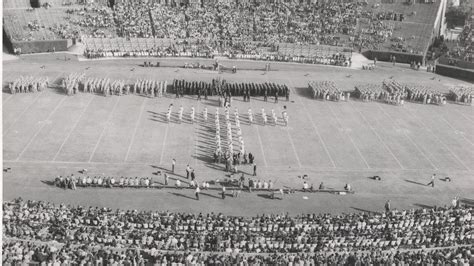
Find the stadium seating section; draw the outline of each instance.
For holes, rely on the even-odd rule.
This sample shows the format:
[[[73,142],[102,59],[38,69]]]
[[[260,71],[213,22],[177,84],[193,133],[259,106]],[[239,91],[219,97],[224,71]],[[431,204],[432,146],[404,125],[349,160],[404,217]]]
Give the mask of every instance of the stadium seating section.
[[[95,1],[63,0],[40,1],[42,8],[33,8],[28,0],[7,0],[3,2],[4,11],[5,31],[12,41],[32,41],[36,40],[106,38],[111,40],[86,40],[89,49],[105,49],[116,47],[130,49],[151,47],[157,43],[165,45],[169,39],[174,40],[171,45],[191,40],[199,40],[201,47],[208,46],[219,52],[235,49],[244,54],[271,53],[278,49],[279,55],[298,56],[316,56],[326,48],[314,48],[314,45],[326,45],[334,47],[345,47],[425,54],[433,34],[434,22],[440,2],[408,4],[401,0],[380,3],[375,1],[359,2],[321,2],[310,7],[286,1],[280,4],[269,5],[259,4],[251,8],[245,6],[248,2],[226,4],[221,2],[203,7],[191,4],[187,7],[179,7],[180,1],[116,1],[113,9],[107,6],[108,0]],[[140,38],[154,38],[149,42]]]

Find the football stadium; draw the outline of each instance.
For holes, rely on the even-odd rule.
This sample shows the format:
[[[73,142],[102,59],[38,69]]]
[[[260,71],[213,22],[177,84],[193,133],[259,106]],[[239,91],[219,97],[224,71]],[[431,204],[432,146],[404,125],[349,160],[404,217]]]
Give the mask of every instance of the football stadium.
[[[3,0],[2,120],[3,148],[2,264],[9,265],[24,264],[157,265],[474,265],[474,178],[474,61],[472,1],[459,0],[32,0]]]

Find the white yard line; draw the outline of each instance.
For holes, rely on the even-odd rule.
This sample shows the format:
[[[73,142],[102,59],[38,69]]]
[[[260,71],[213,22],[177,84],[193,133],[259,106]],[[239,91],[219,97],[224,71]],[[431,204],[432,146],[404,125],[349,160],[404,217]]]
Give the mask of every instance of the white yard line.
[[[139,124],[140,124],[141,119],[145,105],[146,99],[148,98],[143,98],[140,111],[139,116],[135,125],[134,131],[132,135],[132,137],[129,144],[126,155],[124,161],[125,162],[127,161],[130,151],[135,139]]]
[[[431,165],[433,168],[433,170],[438,170],[438,168],[429,158],[419,147],[413,139],[405,132],[403,132],[404,134],[415,147],[423,156]],[[396,120],[391,117],[380,105],[382,104],[380,103],[375,103],[382,111],[396,126],[396,128],[401,129],[397,122],[395,122]]]
[[[95,96],[91,95],[93,96],[90,96],[90,99],[86,106],[79,117],[76,121],[74,125],[71,129],[66,137],[63,141],[61,145],[55,154],[52,160],[52,161],[56,161],[57,157],[60,153],[62,149],[65,144],[69,139],[72,133],[76,128],[82,118],[84,114],[87,110],[90,104],[93,100]]]
[[[344,131],[346,136],[348,137],[353,146],[356,150],[358,154],[365,164],[367,168],[368,169],[372,169],[363,155],[360,150],[355,144],[354,140],[353,140],[352,136]],[[342,128],[342,124],[340,121],[340,120],[336,114],[332,109],[330,105],[328,105],[328,107],[330,111],[336,120],[337,124]]]
[[[456,154],[450,149],[448,145],[443,142],[431,129],[429,129],[422,119],[417,116],[411,111],[410,112],[410,108],[405,108],[413,115],[411,116],[416,117],[417,121],[418,119],[421,125],[422,124],[426,131],[430,132],[438,141],[441,144],[453,155],[464,168],[470,171],[472,170],[464,164]]]
[[[18,121],[24,114],[25,112],[29,110],[44,92],[39,92],[36,97],[31,104],[28,105],[17,117],[14,121],[8,128],[3,130],[3,136],[5,136],[9,131]]]
[[[19,159],[23,154],[29,147],[33,141],[46,125],[49,120],[53,115],[59,108],[63,102],[67,99],[67,97],[63,97],[63,98],[50,113],[47,117],[43,123],[40,127],[31,138],[27,144],[22,150],[18,156],[15,160],[16,161],[20,160]]]
[[[193,126],[194,148],[194,167],[198,166],[197,165],[198,148],[197,147],[198,143],[197,142],[198,138],[197,135],[197,128],[199,125],[199,119],[197,119],[199,112],[200,114],[199,109],[200,111],[199,104],[200,103],[199,100],[195,108],[195,119],[192,125]]]
[[[350,101],[350,103],[354,110],[356,110],[367,124],[368,126],[371,130],[377,137],[382,144],[383,144],[387,151],[389,151],[389,152],[395,160],[401,169],[405,169],[405,168],[398,159],[390,148],[377,132],[373,127],[371,123],[368,121],[363,113],[353,105],[352,101]]]
[[[165,148],[170,123],[172,123],[173,119],[171,118],[173,117],[171,114],[170,122],[167,122],[165,132],[165,136],[163,137],[163,141],[161,147],[162,147],[162,151],[161,152],[159,164],[161,165],[163,164],[163,160]],[[175,73],[173,77],[173,81],[179,75]],[[165,97],[166,92],[166,88],[164,88],[163,97]]]
[[[2,106],[8,102],[13,96],[12,94],[9,94],[9,97],[2,101]]]
[[[120,98],[121,97],[117,97],[117,100],[108,118],[96,144],[89,158],[88,162],[90,163],[95,153],[106,130],[109,127],[110,121],[112,118],[116,108],[119,102]]]
[[[255,126],[257,132],[258,140],[260,145],[259,145],[260,147],[263,159],[264,166],[267,167],[268,167],[268,162],[267,164],[265,153],[263,148],[263,144],[260,133],[258,127],[259,129],[259,125],[253,124],[250,126]],[[247,82],[247,79],[245,79],[245,82]],[[268,79],[267,77],[266,79]]]
[[[466,119],[472,123],[474,123],[474,120],[471,118],[470,118],[467,116],[462,112],[454,108],[451,108],[457,112]]]
[[[263,147],[263,143],[261,139],[261,135],[260,135],[258,127],[260,126],[256,125],[257,134],[261,150],[264,164],[264,165],[266,168],[268,164],[267,163]]]
[[[336,169],[336,165],[331,155],[330,154],[324,141],[320,134],[318,129],[312,118],[309,114],[309,113],[308,109],[303,101],[305,99],[299,99],[299,101],[303,107],[306,115],[309,119],[325,151],[334,169],[335,167]],[[289,89],[294,88],[294,84],[292,82],[288,77],[287,79],[291,85]],[[295,91],[291,94],[297,95]]]
[[[159,164],[162,165],[163,161],[164,151],[165,149],[166,141],[169,129],[169,122],[166,126],[165,132],[165,136],[163,137],[162,148],[160,159],[160,160]]]
[[[290,134],[289,135],[289,131],[288,128],[285,128],[285,130],[287,133],[288,137],[290,141],[290,143],[294,152],[295,156],[297,160],[298,165],[301,169],[302,166],[301,162],[297,153],[297,151]]]
[[[441,115],[438,116],[441,117],[446,123],[450,128],[456,132],[460,132],[460,130],[458,130],[453,126],[452,125],[448,120]],[[463,138],[470,144],[472,145],[470,146],[474,146],[474,145],[469,139],[464,136],[464,134],[460,134],[462,137]]]

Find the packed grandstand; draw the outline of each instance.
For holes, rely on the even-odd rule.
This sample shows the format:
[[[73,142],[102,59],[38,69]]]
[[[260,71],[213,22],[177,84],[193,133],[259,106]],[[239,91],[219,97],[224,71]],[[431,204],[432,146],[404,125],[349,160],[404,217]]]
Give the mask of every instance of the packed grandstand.
[[[277,215],[254,217],[231,217],[220,214],[200,214],[145,212],[92,207],[56,205],[45,202],[25,201],[20,198],[3,203],[3,263],[52,263],[81,264],[85,263],[122,264],[161,264],[180,263],[184,265],[220,265],[236,264],[240,265],[255,264],[279,265],[298,264],[308,265],[323,264],[361,264],[365,265],[380,264],[444,264],[465,265],[474,263],[472,252],[472,208],[462,206],[457,202],[450,207],[413,210],[388,210],[384,213],[372,214],[345,214],[336,216],[309,214],[292,217],[285,215]]]
[[[318,1],[306,2],[286,1],[273,3],[244,1],[193,1],[62,1],[38,1],[39,8],[32,8],[30,1],[3,1],[4,11],[4,29],[13,46],[25,41],[69,40],[67,47],[78,41],[85,45],[84,55],[88,57],[121,56],[182,56],[207,57],[222,55],[233,58],[270,59],[281,61],[303,61],[310,63],[341,55],[350,57],[350,51],[364,51],[368,50],[397,52],[425,56],[432,39],[439,34],[439,11],[446,3],[440,0],[411,4],[406,1],[377,2],[367,1]],[[54,50],[65,49],[66,45],[55,45]],[[347,60],[339,62],[339,58],[333,64],[345,64]],[[21,52],[29,53],[25,47]]]

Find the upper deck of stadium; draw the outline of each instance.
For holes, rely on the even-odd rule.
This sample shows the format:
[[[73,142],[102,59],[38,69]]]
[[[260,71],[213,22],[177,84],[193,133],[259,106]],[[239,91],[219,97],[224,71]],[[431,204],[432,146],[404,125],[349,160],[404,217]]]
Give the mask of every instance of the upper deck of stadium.
[[[246,54],[273,50],[281,44],[318,45],[325,45],[364,50],[377,50],[424,55],[431,41],[436,34],[436,24],[439,24],[440,9],[444,2],[440,0],[412,3],[403,0],[385,1],[317,1],[308,2],[284,1],[280,2],[270,1],[261,2],[253,1],[166,1],[115,1],[112,8],[108,1],[53,0],[35,2],[39,8],[32,8],[32,1],[21,1],[3,0],[4,31],[12,42],[37,41],[45,41],[62,39],[79,40],[90,38],[126,39],[141,38],[165,39],[175,43],[189,42],[199,43],[203,49],[234,49]]]

